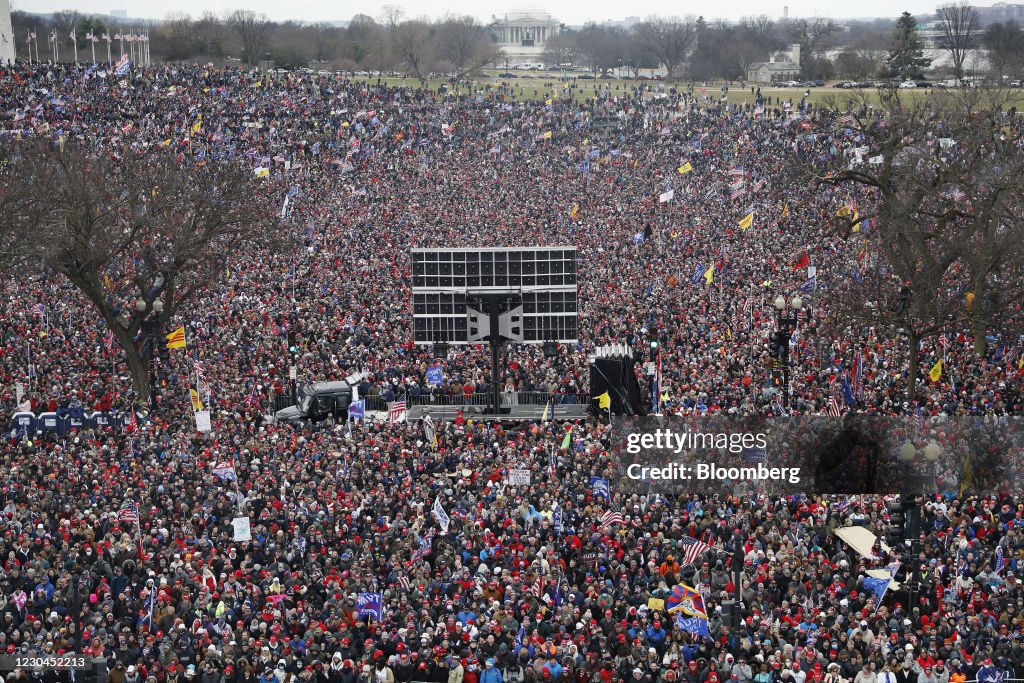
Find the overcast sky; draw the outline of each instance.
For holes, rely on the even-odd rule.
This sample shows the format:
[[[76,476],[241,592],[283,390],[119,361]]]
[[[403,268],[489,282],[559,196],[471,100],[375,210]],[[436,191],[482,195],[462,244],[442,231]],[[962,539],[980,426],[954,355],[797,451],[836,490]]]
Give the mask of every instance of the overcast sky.
[[[738,19],[743,16],[759,14],[781,17],[787,0],[776,0],[767,3],[760,0],[734,0],[709,6],[704,3],[669,0],[635,0],[631,2],[608,0],[557,0],[546,4],[511,0],[400,0],[391,3],[402,8],[408,16],[441,16],[447,13],[470,14],[486,23],[495,15],[531,8],[546,10],[562,23],[576,25],[591,21],[619,21],[631,16],[686,14],[703,12],[706,18]],[[196,16],[208,10],[219,13],[239,8],[248,8],[265,13],[274,20],[321,21],[347,20],[361,12],[377,17],[384,3],[380,0],[365,3],[335,2],[324,0],[150,0],[144,2],[130,2],[126,0],[10,0],[13,9],[44,13],[66,9],[75,9],[82,13],[109,13],[113,10],[127,10],[129,17],[161,19],[169,12],[186,12]],[[834,18],[861,17],[895,17],[905,10],[918,14],[933,13],[937,0],[906,0],[897,4],[880,0],[864,0],[852,3],[835,0],[789,0],[789,16],[828,16]]]

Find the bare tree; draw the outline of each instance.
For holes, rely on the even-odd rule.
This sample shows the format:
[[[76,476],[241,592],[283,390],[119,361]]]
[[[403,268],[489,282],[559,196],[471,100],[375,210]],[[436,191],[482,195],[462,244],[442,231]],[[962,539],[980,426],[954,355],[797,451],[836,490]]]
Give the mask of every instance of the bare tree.
[[[652,17],[638,24],[635,29],[637,33],[646,44],[651,53],[666,70],[668,78],[674,78],[677,69],[685,60],[696,39],[697,33],[697,25],[695,17],[689,16],[682,19],[675,17],[664,18]]]
[[[438,27],[439,52],[441,57],[447,61],[454,72],[456,79],[462,79],[476,72],[481,68],[495,61],[498,56],[498,51],[486,29],[473,17],[467,15],[445,18]]]
[[[391,43],[397,64],[407,73],[424,80],[430,71],[429,65],[434,44],[432,27],[425,21],[420,20],[404,21],[397,26],[391,34]]]
[[[988,55],[991,71],[997,82],[1001,82],[1004,76],[1012,77],[1018,75],[1024,65],[1024,31],[1018,23],[1012,20],[1004,22],[995,22],[988,27],[983,36],[983,42],[988,51]]]
[[[352,18],[347,29],[346,34],[350,55],[355,65],[363,65],[373,61],[384,61],[386,54],[385,36],[381,27],[372,17],[364,14],[357,14]]]
[[[43,139],[3,149],[11,162],[0,167],[0,259],[9,268],[55,273],[80,292],[93,306],[127,356],[137,400],[143,406],[150,400],[150,362],[172,318],[202,290],[222,277],[227,256],[252,243],[275,244],[281,240],[274,224],[274,212],[262,198],[251,171],[232,162],[209,159],[203,167],[179,163],[173,152],[153,152],[141,157],[66,144],[60,148]]]
[[[937,14],[943,37],[942,47],[949,53],[953,65],[955,76],[958,80],[963,78],[964,66],[968,53],[976,45],[979,28],[979,19],[976,9],[965,2],[955,4],[949,4],[938,7]]]
[[[973,335],[976,354],[985,355],[987,334],[994,330],[1005,331],[1021,324],[1019,312],[1024,296],[1024,222],[1018,209],[1024,198],[1024,154],[1019,145],[1019,132],[1006,130],[1003,112],[1013,100],[1012,94],[996,89],[962,89],[915,102],[901,101],[899,90],[883,91],[880,105],[885,115],[855,122],[868,148],[861,161],[839,158],[826,167],[811,170],[817,182],[849,190],[857,185],[875,200],[859,216],[842,221],[841,235],[860,240],[868,262],[861,270],[858,284],[846,283],[850,303],[842,332],[853,335],[871,325],[903,336],[907,343],[910,373],[906,392],[913,399],[918,378],[920,342],[947,330],[967,327]],[[850,120],[837,118],[837,128],[851,126]],[[870,232],[855,229],[870,220]]]
[[[246,62],[250,65],[255,65],[259,60],[260,56],[266,49],[268,42],[269,19],[266,15],[257,13],[251,10],[237,10],[229,15],[228,22],[236,31],[241,41]]]
[[[64,41],[68,39],[71,32],[78,24],[81,16],[76,10],[62,10],[53,14],[53,23],[56,30],[59,40]]]
[[[573,34],[564,30],[545,42],[545,48],[543,56],[544,62],[550,67],[558,68],[564,65],[571,64],[576,64],[579,58],[580,54]]]
[[[802,18],[791,21],[786,27],[789,37],[800,44],[801,54],[801,66],[812,64],[823,57],[824,53],[834,43],[834,37],[838,32],[840,27],[836,22],[827,18],[817,17],[812,19]]]

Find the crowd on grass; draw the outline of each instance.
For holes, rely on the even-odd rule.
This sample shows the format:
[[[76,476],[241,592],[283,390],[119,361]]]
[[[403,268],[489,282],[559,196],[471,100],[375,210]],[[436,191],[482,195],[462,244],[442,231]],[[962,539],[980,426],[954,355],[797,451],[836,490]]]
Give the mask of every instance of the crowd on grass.
[[[1021,412],[1016,340],[996,338],[980,359],[969,334],[953,334],[945,350],[926,341],[921,368],[945,355],[945,371],[910,405],[905,399],[905,351],[879,331],[840,335],[828,327],[829,294],[866,267],[866,237],[841,241],[829,227],[847,195],[793,180],[793,157],[845,155],[860,144],[856,132],[831,133],[807,102],[763,101],[728,106],[701,92],[628,92],[582,101],[564,98],[557,87],[532,100],[515,98],[499,88],[455,94],[317,75],[284,75],[194,66],[161,66],[118,78],[93,67],[20,65],[0,71],[0,127],[7,143],[39,134],[122,152],[179,154],[183,164],[218,156],[271,171],[262,184],[304,236],[295,249],[270,254],[257,243],[235,255],[217,287],[201,292],[180,316],[189,344],[160,361],[149,411],[136,428],[33,435],[10,433],[1,450],[0,654],[88,655],[114,683],[387,683],[658,682],[717,683],[992,683],[1022,675],[1024,620],[1024,497],[980,471],[970,486],[946,486],[923,504],[919,538],[863,557],[833,535],[836,528],[861,524],[880,536],[890,534],[889,497],[767,493],[650,495],[619,490],[609,429],[594,421],[502,424],[459,419],[437,427],[436,444],[419,424],[373,420],[292,427],[267,419],[271,398],[287,391],[293,362],[303,382],[365,373],[363,392],[391,400],[427,392],[486,393],[490,368],[487,348],[451,346],[440,359],[431,348],[411,344],[410,247],[575,245],[579,251],[580,339],[549,358],[532,346],[511,346],[501,390],[572,396],[588,392],[587,356],[600,344],[661,345],[662,412],[771,416],[781,408],[765,365],[777,294],[807,300],[793,344],[792,414],[821,415],[836,396],[843,411],[885,416],[917,414],[926,431],[953,419],[998,421]],[[135,398],[121,349],[106,347],[104,325],[68,284],[47,277],[6,275],[0,300],[0,400],[11,415],[20,383],[34,411],[126,412]],[[703,596],[708,637],[694,633],[660,605],[682,583]],[[196,433],[188,393],[197,360],[209,385],[213,432]],[[865,572],[900,561],[897,582],[881,599],[864,584]],[[5,680],[68,680],[84,673],[21,671]],[[367,593],[381,594],[382,618],[360,615],[357,603]],[[687,563],[685,538],[700,540],[709,550]],[[529,486],[507,484],[510,467],[531,471]],[[251,519],[251,540],[234,540],[237,517]],[[836,389],[856,369],[853,406]],[[443,387],[427,386],[427,367],[443,369]],[[609,497],[594,492],[593,477],[613,479]],[[446,531],[432,511],[436,503],[450,516]]]

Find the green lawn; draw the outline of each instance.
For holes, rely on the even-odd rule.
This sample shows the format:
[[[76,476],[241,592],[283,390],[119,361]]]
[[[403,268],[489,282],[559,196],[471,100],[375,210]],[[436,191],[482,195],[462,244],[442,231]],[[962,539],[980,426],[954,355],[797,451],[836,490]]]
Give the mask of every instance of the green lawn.
[[[436,92],[443,86],[461,95],[486,96],[503,84],[512,86],[514,99],[537,99],[558,98],[570,95],[577,100],[590,99],[607,89],[612,95],[630,93],[637,87],[645,87],[649,94],[654,95],[675,85],[679,89],[687,89],[692,85],[694,94],[720,98],[722,93],[722,82],[702,83],[627,80],[617,79],[581,79],[579,74],[570,74],[567,81],[561,80],[562,75],[540,72],[518,72],[516,78],[499,78],[496,73],[477,78],[471,86],[463,82],[454,87],[445,79],[429,79],[426,84]],[[878,90],[854,91],[827,87],[810,88],[810,101],[814,104],[835,104],[844,105],[860,102],[865,95],[869,102],[878,102]],[[767,86],[760,89],[763,96],[786,101],[799,102],[808,88],[783,88]],[[734,83],[728,86],[727,99],[732,104],[753,103],[755,97],[750,88]],[[902,97],[917,100],[929,95],[932,89],[906,89],[899,91]],[[389,84],[419,85],[420,81],[413,78],[388,77],[379,79]],[[1020,91],[1019,103],[1024,104],[1024,91]],[[569,87],[568,92],[563,88],[566,83]]]

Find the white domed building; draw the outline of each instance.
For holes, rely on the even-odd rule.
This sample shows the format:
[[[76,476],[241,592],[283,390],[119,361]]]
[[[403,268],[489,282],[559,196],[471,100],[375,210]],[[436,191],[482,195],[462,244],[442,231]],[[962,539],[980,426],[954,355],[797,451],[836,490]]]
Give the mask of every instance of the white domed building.
[[[502,53],[500,66],[520,67],[539,66],[543,64],[543,55],[547,41],[557,36],[561,29],[561,24],[548,13],[538,9],[525,9],[507,13],[499,17],[494,17],[489,27]]]

